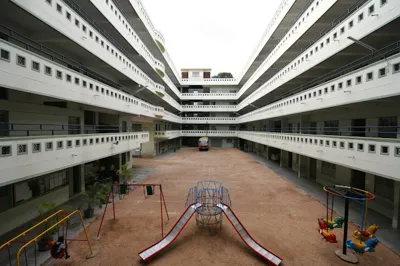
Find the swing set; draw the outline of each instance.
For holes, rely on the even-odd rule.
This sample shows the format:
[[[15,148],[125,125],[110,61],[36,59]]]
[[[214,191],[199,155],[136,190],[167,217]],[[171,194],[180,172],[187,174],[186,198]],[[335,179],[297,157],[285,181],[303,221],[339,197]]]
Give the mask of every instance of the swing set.
[[[341,259],[347,262],[354,263],[358,263],[358,258],[353,254],[347,254],[347,248],[353,249],[356,253],[362,254],[365,252],[374,252],[375,248],[379,242],[375,235],[375,234],[379,227],[375,224],[371,225],[365,232],[367,217],[368,205],[367,201],[375,199],[375,195],[365,190],[360,189],[347,186],[337,185],[330,185],[328,186],[324,186],[324,190],[327,194],[327,216],[325,220],[319,219],[320,228],[324,225],[327,232],[330,225],[333,228],[339,228],[339,226],[334,226],[340,222],[340,228],[343,223],[344,227],[343,245],[342,250],[336,250],[335,253]],[[361,202],[362,206],[362,218],[360,229],[353,232],[353,236],[356,240],[347,240],[349,213],[349,206],[350,200]],[[333,211],[333,199],[335,196],[345,198],[345,209],[344,218],[339,217],[334,221],[332,221]],[[329,194],[332,196],[331,220],[328,220],[328,200]],[[332,234],[330,238],[336,241],[336,237]],[[327,239],[330,243],[335,243],[337,242],[332,242]]]
[[[117,219],[116,218],[115,211],[115,206],[114,197],[115,195],[113,187],[119,187],[120,191],[120,199],[122,195],[128,194],[129,187],[143,187],[143,192],[145,197],[150,196],[154,194],[155,188],[159,188],[160,194],[160,206],[161,228],[161,233],[163,238],[163,225],[164,221],[163,214],[163,206],[167,215],[167,219],[169,222],[169,217],[165,200],[163,192],[162,185],[160,184],[112,184],[110,191],[108,195],[105,208],[102,217],[96,237],[93,239],[98,240],[100,239],[100,234],[107,208],[111,198],[112,202],[113,212],[113,220]]]
[[[60,227],[61,225],[65,244],[65,249],[61,250],[62,256],[67,250],[67,241],[80,241],[87,242],[89,247],[90,252],[87,256],[87,259],[91,258],[97,255],[97,251],[95,252],[93,251],[84,223],[81,212],[78,209],[66,215],[64,210],[59,210],[44,219],[20,234],[0,246],[0,250],[6,247],[8,251],[9,264],[12,265],[11,245],[14,243],[20,243],[24,244],[18,249],[16,256],[16,265],[19,266],[22,264],[20,259],[22,251],[23,253],[24,251],[25,265],[28,265],[28,260],[27,247],[32,243],[36,244],[41,237],[57,228],[58,228],[58,236],[60,236]],[[75,214],[79,214],[80,220],[85,233],[86,239],[81,240],[69,239],[67,238],[68,224],[68,219]],[[41,225],[46,224],[50,220],[56,218],[58,221],[48,228],[30,240],[26,242],[26,237],[29,232]],[[34,264],[36,266],[37,264],[37,249],[35,244],[34,248],[34,255],[35,259]],[[60,254],[56,254],[56,256],[52,256],[55,254],[50,255],[55,259],[61,258]],[[50,241],[49,245],[54,244],[54,241]],[[23,237],[23,241],[17,240]]]

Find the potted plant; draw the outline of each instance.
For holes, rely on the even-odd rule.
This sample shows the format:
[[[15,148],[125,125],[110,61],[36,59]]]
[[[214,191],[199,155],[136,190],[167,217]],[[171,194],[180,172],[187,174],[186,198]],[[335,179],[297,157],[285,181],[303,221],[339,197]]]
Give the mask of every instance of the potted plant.
[[[129,167],[129,163],[131,162],[127,161],[117,172],[118,176],[121,176],[123,180],[122,184],[120,186],[120,194],[126,194],[127,190],[127,188],[126,184],[129,183],[133,182],[133,184],[136,180],[135,176],[133,175],[132,171]]]
[[[43,235],[41,237],[37,242],[39,251],[48,251],[50,248],[49,242],[53,240],[53,233],[58,229],[56,228],[52,228],[54,229],[50,230]],[[55,208],[56,204],[52,202],[51,203],[45,202],[44,202],[40,204],[35,206],[39,214],[40,219],[41,218],[45,218],[44,216],[51,210]],[[45,231],[55,224],[56,220],[55,216],[45,222]]]
[[[84,216],[85,218],[89,218],[93,217],[94,213],[94,207],[92,207],[96,205],[100,205],[101,201],[101,200],[105,200],[106,196],[102,193],[102,186],[98,183],[94,183],[93,185],[87,187],[89,188],[82,194],[86,197],[87,205],[88,203],[87,207],[84,211]]]

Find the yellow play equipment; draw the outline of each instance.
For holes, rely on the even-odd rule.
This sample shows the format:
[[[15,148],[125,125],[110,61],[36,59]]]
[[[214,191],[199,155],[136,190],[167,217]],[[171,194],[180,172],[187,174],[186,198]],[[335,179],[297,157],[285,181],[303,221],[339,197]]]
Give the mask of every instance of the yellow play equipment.
[[[379,226],[375,224],[370,225],[366,231],[362,231],[356,230],[353,232],[352,236],[357,239],[361,239],[359,238],[362,237],[361,240],[364,241],[368,240],[369,239],[374,238],[376,237],[376,233],[379,228]]]

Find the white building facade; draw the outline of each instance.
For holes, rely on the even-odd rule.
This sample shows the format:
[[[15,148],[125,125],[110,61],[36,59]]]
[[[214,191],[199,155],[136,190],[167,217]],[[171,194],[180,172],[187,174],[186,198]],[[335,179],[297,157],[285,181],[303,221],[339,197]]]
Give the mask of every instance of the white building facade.
[[[365,0],[351,1],[329,0],[283,0],[240,77],[217,78],[210,68],[192,68],[177,70],[169,56],[165,38],[154,26],[140,1],[84,0],[75,2],[71,0],[10,0],[1,4],[0,13],[0,166],[0,219],[9,219],[0,228],[0,235],[36,217],[32,205],[52,200],[59,205],[80,194],[96,175],[108,176],[112,168],[134,160],[134,156],[150,157],[183,146],[197,146],[198,137],[209,136],[212,148],[237,148],[258,154],[296,172],[300,178],[306,178],[322,184],[344,184],[368,190],[376,194],[376,199],[369,207],[392,219],[393,228],[400,228],[400,111],[398,104],[400,97],[400,32],[400,2],[396,0]]]

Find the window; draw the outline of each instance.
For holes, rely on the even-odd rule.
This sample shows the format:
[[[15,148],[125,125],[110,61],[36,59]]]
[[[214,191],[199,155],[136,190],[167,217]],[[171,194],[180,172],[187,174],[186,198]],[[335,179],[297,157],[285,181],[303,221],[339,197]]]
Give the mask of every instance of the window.
[[[96,42],[99,42],[99,38],[100,37],[96,36],[95,37]]]
[[[63,141],[57,141],[57,149],[62,149],[63,147]]]
[[[394,64],[393,67],[393,73],[395,73],[400,72],[400,63],[396,63],[398,64]]]
[[[386,68],[383,68],[379,69],[379,77],[383,77],[386,76]]]
[[[343,83],[341,82],[339,83],[338,84],[338,89],[342,89],[343,87]]]
[[[46,0],[46,1],[50,6],[52,4],[52,0]]]
[[[324,125],[323,132],[324,135],[339,135],[339,121],[337,120],[332,120],[328,121],[324,121]]]
[[[58,12],[62,13],[62,9],[61,4],[60,6],[57,2],[56,8]]]
[[[45,148],[46,146],[46,151],[50,151],[53,150],[53,142],[46,142]]]
[[[86,26],[84,25],[82,25],[82,29],[86,34]]]
[[[32,70],[39,71],[40,71],[40,66],[38,62],[32,61]]]
[[[381,0],[381,7],[387,3],[387,0]]]
[[[41,151],[41,144],[39,143],[33,143],[32,146],[32,152],[36,153]]]
[[[92,39],[93,37],[93,32],[91,31],[89,31],[89,35]]]
[[[26,58],[22,56],[17,55],[17,65],[24,67],[26,66]]]
[[[368,147],[368,152],[373,153],[375,153],[376,147],[375,149],[375,145],[371,144],[369,144]]]
[[[82,81],[82,86],[85,87],[87,86],[87,82],[86,81]]]
[[[351,21],[349,23],[349,29],[351,29],[353,27],[354,23],[355,22]]]
[[[398,127],[397,120],[397,116],[394,116],[390,117],[380,117],[378,120],[378,137],[385,138],[397,138],[397,125]]]
[[[374,13],[375,9],[374,10],[374,5],[371,5],[368,9],[369,15],[372,15]]]
[[[329,44],[330,42],[330,38],[327,38],[326,40],[326,44]]]
[[[343,27],[340,29],[340,33],[343,34],[345,32],[345,28]]]
[[[1,146],[1,152],[0,156],[11,156],[11,145],[6,145],[8,146]]]
[[[336,39],[337,37],[337,33],[334,33],[333,35],[333,39]]]
[[[71,82],[72,78],[71,75],[67,74],[66,76],[66,80],[69,82]]]
[[[350,79],[346,81],[347,87],[351,87],[352,83],[352,80]]]
[[[66,18],[69,20],[71,20],[71,14],[68,12],[66,12]]]
[[[369,72],[368,74],[367,72],[367,81],[369,81],[373,80],[373,72]]]
[[[336,176],[336,165],[334,164],[323,161],[321,163],[321,172],[325,175],[335,178]]]
[[[80,24],[78,20],[76,18],[75,20],[75,24],[78,28]]]
[[[78,79],[80,78],[75,78],[75,84],[78,85],[79,85],[80,80]]]
[[[58,70],[56,72],[56,76],[58,79],[62,79],[62,72]]]
[[[362,77],[361,76],[357,76],[356,79],[356,84],[360,84],[362,81]]]
[[[27,154],[27,144],[19,144],[18,147],[18,155]]]
[[[381,154],[386,155],[390,154],[389,153],[389,147],[387,146],[381,146]]]
[[[358,21],[361,22],[362,21],[364,17],[363,13],[360,13],[358,16]]]
[[[44,195],[53,190],[68,184],[67,170],[60,171],[41,176],[30,180],[21,182],[14,185],[15,193],[14,197],[15,205],[21,204],[28,200]]]
[[[0,53],[1,59],[8,61],[10,61],[10,52],[6,50],[2,49],[1,49]]]
[[[52,70],[49,66],[45,66],[45,74],[50,75],[52,74]]]
[[[192,77],[199,77],[200,75],[200,73],[198,72],[192,72]]]

